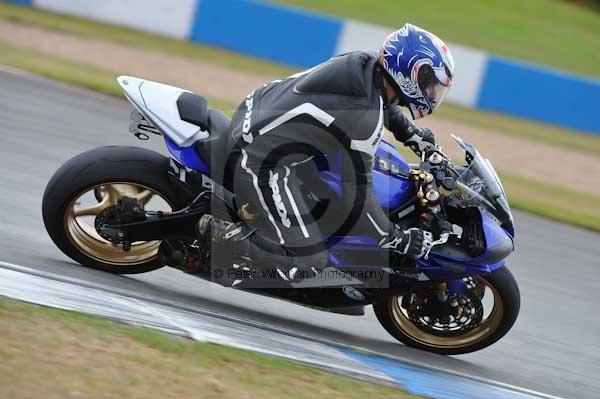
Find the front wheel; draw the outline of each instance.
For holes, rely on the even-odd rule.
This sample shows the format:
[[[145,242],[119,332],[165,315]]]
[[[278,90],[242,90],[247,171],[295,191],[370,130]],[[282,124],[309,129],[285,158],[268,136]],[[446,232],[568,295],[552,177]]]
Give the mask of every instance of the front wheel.
[[[44,222],[49,235],[62,252],[81,265],[117,274],[132,274],[152,271],[163,266],[158,257],[159,241],[133,242],[129,251],[123,250],[122,246],[110,243],[99,235],[95,227],[95,219],[99,213],[116,204],[123,197],[134,198],[149,211],[169,211],[179,209],[184,206],[181,197],[168,176],[169,159],[155,152],[136,147],[111,146],[98,148],[81,154],[70,160],[57,170],[49,182],[44,193],[42,209]]]
[[[374,311],[380,323],[394,337],[406,345],[445,355],[457,355],[476,351],[492,345],[506,334],[516,321],[520,307],[520,294],[518,286],[511,272],[505,266],[485,276],[470,277],[468,283],[471,287],[466,295],[458,299],[464,308],[463,317],[443,323],[428,316],[418,315],[402,307],[402,297],[394,296],[374,305]],[[466,314],[473,319],[467,321]],[[460,326],[459,322],[465,323]]]

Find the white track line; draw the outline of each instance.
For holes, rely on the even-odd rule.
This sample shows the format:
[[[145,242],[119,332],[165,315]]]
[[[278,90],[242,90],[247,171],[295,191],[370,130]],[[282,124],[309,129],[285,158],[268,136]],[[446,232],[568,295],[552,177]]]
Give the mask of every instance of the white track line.
[[[79,285],[125,296],[144,300],[175,308],[198,313],[256,327],[318,342],[340,348],[353,350],[423,368],[486,384],[545,399],[564,399],[564,398],[517,386],[481,377],[465,374],[425,363],[377,352],[369,349],[319,337],[312,336],[308,334],[261,322],[213,312],[209,310],[173,301],[153,297],[143,294],[125,290],[53,273],[39,270],[7,262],[0,261],[0,266],[9,269],[50,279]]]

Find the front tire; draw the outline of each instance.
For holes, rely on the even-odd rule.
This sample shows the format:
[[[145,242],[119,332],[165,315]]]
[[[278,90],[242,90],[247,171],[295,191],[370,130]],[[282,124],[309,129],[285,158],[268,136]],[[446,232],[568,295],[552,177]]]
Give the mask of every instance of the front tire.
[[[401,298],[394,296],[374,305],[374,310],[377,318],[386,331],[403,343],[409,346],[444,355],[455,355],[473,352],[489,346],[501,339],[512,327],[518,317],[520,306],[520,294],[518,286],[511,272],[505,266],[485,276],[478,276],[479,281],[486,286],[494,300],[493,308],[489,312],[487,319],[482,320],[480,325],[463,335],[448,337],[441,337],[425,331],[412,322],[400,305]]]
[[[82,219],[94,217],[98,212],[115,203],[122,196],[136,197],[141,202],[157,197],[162,200],[161,205],[171,208],[162,210],[175,210],[183,207],[182,199],[168,174],[169,168],[169,159],[155,152],[137,147],[110,146],[94,149],[83,153],[69,160],[56,171],[47,185],[43,198],[42,211],[45,226],[51,238],[61,251],[74,260],[84,266],[117,274],[132,274],[148,272],[163,267],[157,255],[157,250],[160,242],[135,243],[129,252],[123,251],[121,247],[109,243],[97,234],[93,226],[89,227]],[[78,209],[78,202],[89,193],[94,205]]]

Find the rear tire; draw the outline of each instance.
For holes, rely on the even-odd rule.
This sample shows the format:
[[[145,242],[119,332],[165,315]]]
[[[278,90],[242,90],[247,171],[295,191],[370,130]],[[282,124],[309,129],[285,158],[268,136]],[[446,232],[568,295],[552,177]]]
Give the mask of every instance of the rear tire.
[[[497,295],[501,302],[498,306],[501,306],[495,320],[490,323],[489,330],[483,330],[480,335],[475,335],[472,341],[463,336],[458,336],[453,339],[441,339],[421,330],[409,320],[398,315],[399,307],[394,301],[398,302],[398,297],[391,297],[374,305],[374,311],[379,321],[386,331],[405,345],[444,355],[455,355],[473,352],[492,345],[504,336],[513,326],[518,316],[520,307],[520,292],[516,281],[508,268],[505,266],[494,271],[488,276],[478,276],[485,281],[486,285],[496,291]]]
[[[84,266],[117,274],[136,274],[155,270],[164,266],[156,255],[141,262],[131,264],[104,261],[85,252],[70,235],[66,220],[68,212],[72,212],[71,207],[74,201],[82,194],[104,184],[130,183],[134,186],[147,188],[164,199],[174,211],[186,206],[169,176],[169,159],[155,152],[137,147],[110,146],[98,148],[85,152],[69,160],[56,171],[47,185],[43,198],[42,210],[45,227],[53,241],[64,254]],[[125,260],[128,254],[123,251]],[[112,253],[116,249],[111,248]]]

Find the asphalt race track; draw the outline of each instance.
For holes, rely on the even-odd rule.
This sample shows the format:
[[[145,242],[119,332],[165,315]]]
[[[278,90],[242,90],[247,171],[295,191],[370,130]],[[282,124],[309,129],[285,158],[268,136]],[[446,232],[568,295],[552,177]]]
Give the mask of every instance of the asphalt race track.
[[[444,369],[562,397],[600,398],[600,319],[597,307],[600,282],[600,235],[516,212],[517,236],[517,252],[508,261],[521,287],[522,301],[521,315],[512,331],[497,344],[483,351],[458,357],[444,357],[408,348],[398,343],[381,328],[369,308],[365,317],[345,316],[321,312],[284,302],[223,288],[166,268],[151,273],[129,277],[112,275],[84,268],[70,261],[53,245],[44,228],[41,215],[41,198],[46,183],[54,171],[69,158],[85,150],[104,145],[140,145],[166,153],[159,138],[143,143],[128,133],[130,106],[124,101],[65,86],[48,80],[0,69],[0,260],[179,302],[189,303],[212,311],[264,322],[318,337],[357,346]]]

